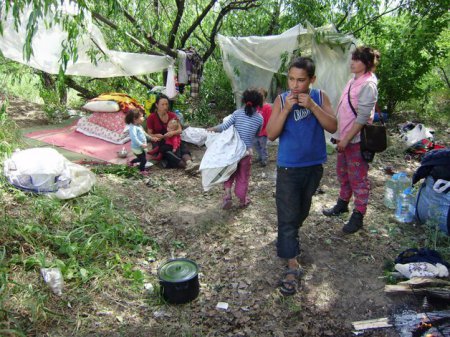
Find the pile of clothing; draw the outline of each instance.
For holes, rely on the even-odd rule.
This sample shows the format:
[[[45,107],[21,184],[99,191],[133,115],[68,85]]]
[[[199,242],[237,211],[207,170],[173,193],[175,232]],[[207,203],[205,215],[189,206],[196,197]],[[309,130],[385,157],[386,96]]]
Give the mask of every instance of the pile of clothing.
[[[182,94],[184,90],[185,85],[190,84],[191,88],[191,92],[190,93],[191,97],[197,97],[199,93],[200,89],[200,83],[202,72],[203,66],[203,62],[201,57],[194,48],[191,47],[185,50],[178,50],[178,91]]]
[[[398,125],[400,137],[404,142],[407,147],[406,152],[408,155],[415,159],[420,160],[425,153],[434,149],[440,149],[445,147],[435,143],[434,138],[434,130],[426,127],[422,124],[408,121],[404,123],[399,125]]]
[[[448,269],[450,266],[441,256],[437,251],[426,248],[410,248],[399,254],[395,261],[395,269],[407,278],[422,277],[448,277],[449,274]]]

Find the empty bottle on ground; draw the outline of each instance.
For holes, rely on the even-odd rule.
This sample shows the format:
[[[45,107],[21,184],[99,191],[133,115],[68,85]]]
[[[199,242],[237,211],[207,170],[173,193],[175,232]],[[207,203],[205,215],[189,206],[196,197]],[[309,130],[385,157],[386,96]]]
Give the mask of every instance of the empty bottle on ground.
[[[412,186],[412,182],[405,172],[400,172],[399,175],[397,183],[396,196],[396,202],[400,196],[405,189]]]
[[[411,180],[405,172],[395,173],[386,183],[384,199],[384,205],[391,209],[396,209],[398,199],[400,195],[406,188],[411,186]]]
[[[384,205],[389,208],[391,209],[395,209],[396,207],[396,191],[399,173],[395,173],[390,179],[386,181],[384,199]]]
[[[399,197],[397,202],[397,206],[395,216],[398,221],[404,223],[408,223],[412,222],[414,218],[415,208],[414,203],[415,205],[415,198],[412,192],[412,188],[408,187],[401,193]]]

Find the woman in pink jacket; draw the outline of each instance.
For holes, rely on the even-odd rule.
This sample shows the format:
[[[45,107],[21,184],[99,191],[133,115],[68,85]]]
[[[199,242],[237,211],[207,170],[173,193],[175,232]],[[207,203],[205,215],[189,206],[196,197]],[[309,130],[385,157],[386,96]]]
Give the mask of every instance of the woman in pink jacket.
[[[359,47],[352,53],[351,72],[355,75],[347,84],[341,96],[337,110],[338,131],[333,136],[336,140],[338,153],[336,169],[340,188],[339,197],[335,206],[329,209],[323,210],[323,214],[327,216],[336,216],[349,211],[348,206],[350,199],[354,195],[354,208],[350,218],[343,228],[343,232],[349,234],[357,232],[363,225],[363,218],[366,212],[368,202],[370,185],[368,178],[369,159],[363,157],[360,148],[360,132],[364,125],[372,122],[378,96],[376,76],[370,71],[374,68],[375,56],[374,49],[367,47]]]

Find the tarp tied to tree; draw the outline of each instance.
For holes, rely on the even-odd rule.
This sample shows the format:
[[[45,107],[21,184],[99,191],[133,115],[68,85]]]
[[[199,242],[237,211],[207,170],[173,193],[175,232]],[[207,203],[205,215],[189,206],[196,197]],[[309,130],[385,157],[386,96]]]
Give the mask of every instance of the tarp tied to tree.
[[[31,6],[25,7],[20,17],[20,22],[17,27],[13,13],[9,12],[7,16],[2,18],[3,34],[0,38],[0,49],[5,57],[51,74],[58,74],[61,70],[67,75],[77,75],[101,78],[121,76],[136,76],[161,71],[174,64],[174,59],[169,56],[159,56],[137,53],[120,52],[108,49],[106,42],[100,30],[93,22],[89,12],[84,13],[83,29],[77,34],[76,41],[69,41],[70,33],[65,31],[62,23],[47,24],[53,15],[71,16],[79,15],[80,11],[76,6],[66,1],[62,6],[45,16],[37,19],[32,41],[30,53],[26,53],[28,48],[23,46],[29,37],[27,29],[33,22],[35,15]],[[69,45],[76,53],[71,57],[67,54]],[[70,46],[70,42],[75,43]]]
[[[288,64],[294,53],[304,56],[309,56],[313,58],[316,64],[316,73],[317,77],[316,86],[325,90],[328,94],[332,103],[336,106],[339,96],[349,77],[349,50],[353,40],[351,36],[336,33],[334,29],[330,26],[315,29],[311,27],[305,29],[300,24],[279,35],[268,36],[232,37],[226,37],[219,34],[218,39],[222,54],[222,59],[225,70],[231,81],[237,106],[239,105],[242,92],[249,87],[260,87],[269,88],[274,74],[286,72]]]

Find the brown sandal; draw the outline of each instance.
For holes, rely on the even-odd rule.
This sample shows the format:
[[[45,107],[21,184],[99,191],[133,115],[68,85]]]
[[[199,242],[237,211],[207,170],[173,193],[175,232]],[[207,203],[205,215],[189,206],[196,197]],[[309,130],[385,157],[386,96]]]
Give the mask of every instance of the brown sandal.
[[[298,279],[303,273],[303,271],[299,268],[297,269],[287,269],[284,274],[284,278],[281,280],[279,285],[280,287],[280,292],[284,295],[288,296],[293,295],[297,292],[298,283]],[[290,280],[286,279],[287,274],[288,275],[294,275],[295,277],[294,279]]]

